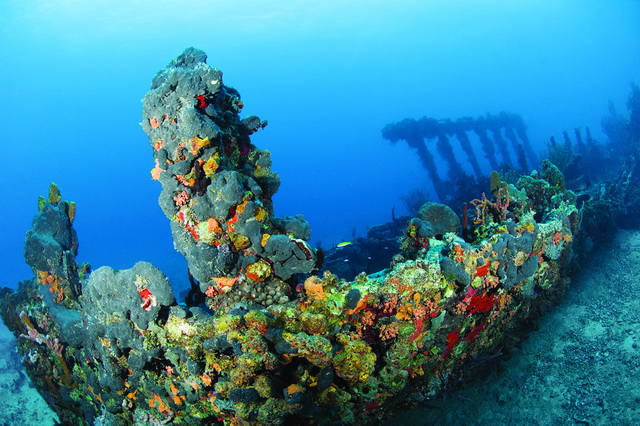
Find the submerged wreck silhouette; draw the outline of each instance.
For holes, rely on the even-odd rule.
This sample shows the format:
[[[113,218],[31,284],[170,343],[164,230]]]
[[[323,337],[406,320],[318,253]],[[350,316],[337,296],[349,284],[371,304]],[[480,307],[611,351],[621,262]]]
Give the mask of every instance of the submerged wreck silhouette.
[[[517,157],[517,170],[521,173],[527,173],[537,162],[537,157],[531,146],[526,131],[526,126],[520,115],[503,112],[497,115],[487,114],[476,119],[465,117],[455,120],[446,119],[440,120],[428,116],[417,120],[408,118],[385,126],[382,131],[383,138],[393,143],[403,140],[412,148],[416,150],[440,201],[444,203],[451,194],[450,185],[445,184],[436,165],[435,159],[428,146],[435,140],[436,150],[448,165],[448,180],[455,182],[466,173],[455,155],[451,137],[455,137],[461,149],[465,154],[476,179],[485,175],[482,170],[468,134],[475,134],[479,141],[486,160],[492,170],[498,170],[501,163],[512,166],[514,163],[511,157],[512,152]],[[499,164],[496,156],[496,149],[500,155],[501,161]]]

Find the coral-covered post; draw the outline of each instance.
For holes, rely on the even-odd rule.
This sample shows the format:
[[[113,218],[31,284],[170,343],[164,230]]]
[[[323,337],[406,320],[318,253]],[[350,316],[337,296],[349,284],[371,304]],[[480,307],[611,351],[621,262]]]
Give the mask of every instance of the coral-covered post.
[[[150,174],[163,185],[158,204],[170,220],[175,246],[186,258],[190,272],[199,283],[200,291],[206,294],[210,308],[224,307],[241,300],[254,299],[268,287],[271,297],[259,300],[267,305],[288,300],[290,286],[283,282],[297,273],[309,273],[316,264],[316,255],[307,242],[310,237],[310,227],[302,216],[273,218],[272,198],[280,185],[279,175],[271,170],[270,152],[254,147],[249,136],[268,124],[255,116],[239,118],[243,105],[238,91],[223,84],[221,71],[206,65],[206,53],[190,47],[154,77],[151,90],[144,96],[142,127],[147,134],[153,150],[155,165]]]

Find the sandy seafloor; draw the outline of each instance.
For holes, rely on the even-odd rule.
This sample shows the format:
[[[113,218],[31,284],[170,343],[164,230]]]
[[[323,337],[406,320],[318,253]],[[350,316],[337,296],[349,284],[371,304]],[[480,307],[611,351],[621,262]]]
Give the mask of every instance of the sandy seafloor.
[[[458,391],[395,416],[389,425],[565,425],[640,425],[640,277],[640,231],[620,231],[610,247],[592,254],[584,269],[576,274],[561,304],[541,319],[539,326],[501,366],[500,371],[489,372],[484,379],[463,385]],[[52,425],[55,417],[16,364],[13,338],[3,324],[0,331],[0,387],[3,397],[0,401],[0,425]]]

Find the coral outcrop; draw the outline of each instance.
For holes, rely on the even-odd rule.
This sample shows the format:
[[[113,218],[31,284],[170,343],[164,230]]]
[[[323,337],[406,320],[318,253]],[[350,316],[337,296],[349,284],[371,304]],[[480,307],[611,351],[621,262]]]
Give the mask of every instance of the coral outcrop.
[[[62,200],[57,189],[44,200],[26,240],[25,255],[36,277],[21,283],[17,292],[5,289],[0,300],[3,319],[18,337],[18,349],[37,388],[65,424],[336,424],[375,423],[408,405],[430,399],[452,386],[503,349],[516,329],[557,299],[566,286],[568,266],[579,221],[574,196],[564,188],[559,171],[551,166],[513,186],[495,175],[491,195],[476,199],[466,221],[469,239],[458,235],[460,224],[451,209],[435,204],[425,205],[405,229],[402,250],[387,269],[346,282],[330,272],[291,278],[315,267],[315,252],[308,247],[309,227],[302,217],[274,218],[271,197],[278,187],[278,176],[270,170],[269,154],[253,146],[248,135],[265,125],[256,117],[240,119],[241,99],[236,91],[223,85],[221,72],[205,65],[203,52],[189,48],[154,78],[151,92],[145,97],[143,127],[151,139],[156,165],[151,174],[163,184],[159,202],[170,221],[176,246],[185,256],[210,309],[177,304],[165,275],[150,263],[140,262],[121,272],[105,266],[88,275],[88,268],[75,265],[77,242],[71,223],[71,203]]]
[[[59,189],[55,183],[51,183],[49,190],[48,198],[40,197],[38,201],[38,214],[34,217],[32,229],[27,232],[25,240],[25,259],[27,264],[32,267],[36,274],[38,281],[49,286],[49,290],[57,300],[70,304],[72,299],[80,294],[80,284],[77,264],[75,259],[78,248],[78,239],[72,224],[75,217],[76,206],[74,202],[62,201]],[[87,264],[82,268],[89,268]]]
[[[266,126],[267,122],[253,116],[241,119],[239,114],[243,107],[239,92],[223,84],[221,71],[207,65],[205,52],[190,47],[154,77],[151,89],[143,99],[143,128],[149,138],[153,151],[155,166],[150,174],[162,184],[159,203],[165,215],[169,218],[176,248],[187,258],[191,275],[199,282],[201,292],[207,296],[209,306],[216,308],[238,301],[252,299],[267,286],[279,294],[273,301],[286,301],[290,290],[284,282],[297,273],[308,273],[314,268],[316,261],[315,251],[308,244],[310,228],[303,216],[275,218],[271,199],[279,187],[280,177],[270,169],[271,160],[269,151],[257,149],[251,142],[250,135]]]

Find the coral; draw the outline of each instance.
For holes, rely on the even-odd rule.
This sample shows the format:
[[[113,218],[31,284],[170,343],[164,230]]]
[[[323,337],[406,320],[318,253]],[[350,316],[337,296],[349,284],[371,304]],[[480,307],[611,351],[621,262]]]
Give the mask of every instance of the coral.
[[[434,234],[444,234],[450,232],[458,232],[460,225],[460,219],[450,208],[442,204],[427,202],[421,206],[417,213],[417,217],[424,221],[428,221],[431,225],[432,230]]]
[[[303,332],[294,334],[288,333],[283,333],[282,337],[290,346],[293,350],[293,356],[305,358],[310,364],[320,367],[326,367],[330,365],[332,361],[332,344],[327,338],[320,336],[310,336]]]
[[[56,302],[61,303],[68,308],[74,306],[74,300],[81,292],[78,268],[75,258],[78,252],[78,241],[76,233],[72,225],[76,209],[74,202],[63,201],[59,188],[52,182],[49,189],[48,201],[44,201],[44,197],[40,197],[37,215],[34,217],[32,229],[28,231],[25,240],[25,259],[28,265],[32,267],[38,277],[38,281],[42,284],[49,285],[51,294],[56,294]]]
[[[315,252],[306,242],[310,237],[309,227],[303,217],[277,219],[273,217],[272,197],[279,186],[279,175],[269,170],[271,164],[269,152],[257,149],[251,142],[250,135],[265,126],[265,122],[254,116],[240,119],[239,113],[243,105],[238,92],[222,84],[222,72],[206,65],[206,54],[190,47],[153,78],[152,87],[143,100],[143,127],[153,148],[155,167],[151,174],[163,185],[159,201],[166,216],[172,220],[172,230],[176,247],[186,258],[192,275],[198,282],[211,307],[227,309],[233,301],[227,300],[230,288],[223,279],[247,277],[254,281],[263,281],[271,276],[287,281],[293,274],[310,272],[316,263]],[[263,238],[264,233],[271,235],[267,242]]]
[[[307,296],[316,299],[322,299],[324,296],[324,292],[322,282],[319,278],[315,276],[311,276],[305,280],[303,287],[305,291]]]
[[[413,395],[431,399],[474,372],[473,359],[489,358],[504,346],[515,329],[530,322],[564,291],[579,221],[575,194],[565,188],[562,174],[549,163],[539,172],[508,185],[497,173],[491,180],[491,196],[475,202],[477,224],[467,223],[466,239],[456,234],[461,226],[456,214],[443,205],[429,204],[407,222],[402,243],[405,250],[388,269],[346,281],[329,272],[307,276],[316,266],[316,252],[309,247],[310,228],[303,216],[274,217],[272,199],[280,181],[271,167],[270,154],[255,147],[248,137],[266,124],[256,117],[238,118],[243,105],[236,90],[223,85],[221,72],[206,65],[204,52],[190,48],[154,77],[151,91],[145,98],[142,127],[148,132],[162,189],[159,203],[169,219],[176,247],[183,253],[196,280],[194,287],[208,307],[178,305],[165,274],[148,262],[138,262],[131,269],[119,270],[104,266],[94,271],[75,262],[78,243],[72,224],[71,204],[61,199],[57,187],[47,199],[41,197],[33,225],[25,240],[25,258],[35,271],[33,279],[22,282],[16,292],[5,290],[0,300],[0,314],[18,338],[18,350],[35,385],[65,424],[308,424],[375,424],[401,410]],[[435,132],[440,124],[424,119],[425,131]],[[388,129],[390,138],[402,137],[400,129]],[[402,131],[415,131],[413,123]]]
[[[365,383],[370,376],[374,368],[376,359],[376,355],[371,351],[371,347],[361,340],[356,340],[346,334],[337,335],[337,342],[343,345],[342,349],[336,353],[332,361],[336,374],[343,379],[352,384]]]

